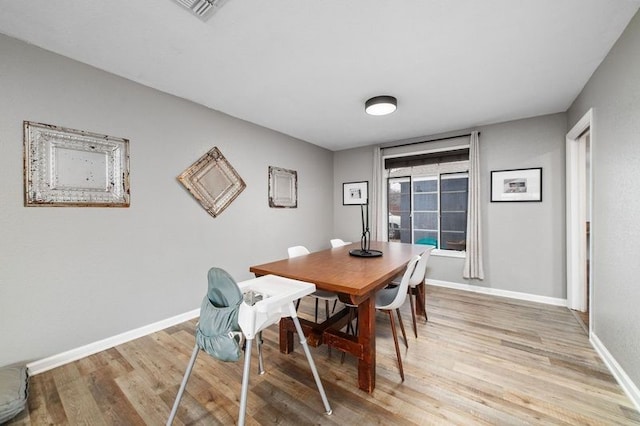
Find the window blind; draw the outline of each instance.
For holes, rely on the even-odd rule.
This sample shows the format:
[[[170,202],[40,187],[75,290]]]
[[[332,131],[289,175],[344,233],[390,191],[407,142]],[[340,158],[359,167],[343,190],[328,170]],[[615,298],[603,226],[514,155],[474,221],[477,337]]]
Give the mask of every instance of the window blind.
[[[385,158],[384,163],[385,169],[412,167],[424,165],[448,163],[452,162],[467,161],[469,158],[469,149],[467,148],[448,151],[425,153],[395,157]]]

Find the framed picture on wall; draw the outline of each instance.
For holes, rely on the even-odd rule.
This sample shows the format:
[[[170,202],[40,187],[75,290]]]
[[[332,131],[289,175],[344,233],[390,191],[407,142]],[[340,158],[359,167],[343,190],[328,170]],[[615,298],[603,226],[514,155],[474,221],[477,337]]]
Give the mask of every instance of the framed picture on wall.
[[[269,181],[268,185],[269,191],[269,206],[273,208],[297,208],[297,171],[271,166],[269,166]]]
[[[28,207],[36,206],[107,207],[130,207],[129,169],[129,140],[121,138],[53,125],[28,121],[23,121],[24,143],[24,204]]]
[[[353,182],[343,183],[343,205],[361,205],[368,204],[368,181],[363,181],[361,182]]]
[[[246,187],[245,183],[237,172],[217,147],[214,147],[178,176],[179,181],[212,217],[218,217],[239,195]]]
[[[491,202],[542,202],[542,167],[539,168],[500,170],[491,172]]]

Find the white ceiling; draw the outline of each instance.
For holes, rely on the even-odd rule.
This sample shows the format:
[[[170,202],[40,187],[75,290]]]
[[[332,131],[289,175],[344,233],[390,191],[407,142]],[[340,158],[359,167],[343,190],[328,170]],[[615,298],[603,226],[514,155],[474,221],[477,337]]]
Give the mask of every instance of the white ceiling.
[[[567,110],[640,6],[639,0],[230,0],[205,23],[171,0],[0,0],[0,32],[140,83],[332,150],[416,137]],[[398,110],[389,116],[375,117],[364,114],[364,100],[383,93],[398,97]]]

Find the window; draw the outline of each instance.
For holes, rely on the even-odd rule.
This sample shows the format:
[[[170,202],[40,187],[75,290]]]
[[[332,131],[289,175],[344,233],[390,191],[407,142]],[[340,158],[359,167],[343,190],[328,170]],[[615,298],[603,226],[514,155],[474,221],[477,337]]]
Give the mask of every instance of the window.
[[[417,243],[437,246],[438,234],[438,184],[437,177],[419,177],[412,180],[412,195],[413,241]]]
[[[464,251],[466,247],[467,212],[468,200],[468,173],[451,173],[440,175],[440,237],[441,244],[439,248],[447,250],[455,250]]]
[[[462,154],[457,149],[454,156],[447,157],[446,153],[439,152],[437,156],[421,154],[400,160],[385,161],[387,177],[387,206],[389,241],[431,245],[443,250],[462,251],[466,250],[466,236],[468,189],[468,151]]]

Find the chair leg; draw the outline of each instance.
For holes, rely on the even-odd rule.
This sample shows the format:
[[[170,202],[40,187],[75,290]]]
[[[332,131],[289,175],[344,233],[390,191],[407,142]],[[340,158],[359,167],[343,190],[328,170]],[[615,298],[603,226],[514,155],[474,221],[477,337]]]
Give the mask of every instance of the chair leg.
[[[355,331],[353,328],[353,321],[354,317],[352,308],[349,308],[348,319],[346,330],[346,333],[349,334],[355,335]]]
[[[293,321],[299,336],[301,345],[302,346],[306,356],[315,381],[323,403],[327,415],[332,415],[332,410],[329,403],[323,386],[318,373],[313,359],[308,346],[306,338],[300,324],[298,317],[292,315],[292,319]]]
[[[247,400],[248,386],[250,373],[251,353],[252,344],[251,339],[247,339],[246,344],[243,375],[242,378],[242,383],[239,414],[238,422],[238,426],[244,426],[245,420]]]
[[[329,311],[329,301],[325,299],[325,320],[328,320],[330,316]],[[317,309],[318,311],[317,304],[318,303],[317,300],[319,299],[316,299],[316,324],[317,322]],[[331,356],[331,346],[328,346],[328,355]]]
[[[350,307],[348,308],[349,310],[348,319],[346,331],[347,334],[352,333],[350,334],[355,335],[356,333],[357,327],[354,331],[352,322],[354,318],[354,308]],[[346,352],[343,351],[341,355],[341,364],[344,363]]]
[[[334,300],[333,308],[332,309],[331,313],[333,314],[335,311],[337,303],[337,300]]]
[[[317,323],[318,321],[318,311],[319,299],[317,298],[315,298],[315,311],[314,322]]]
[[[184,376],[182,381],[177,395],[169,417],[166,424],[167,426],[171,426],[177,412],[179,404],[186,386],[187,382],[189,378],[199,352],[199,348],[196,342],[192,354]]]
[[[398,317],[399,326],[400,325],[403,336],[405,343],[406,348],[408,348],[408,341],[403,323],[401,316],[400,310],[396,308],[396,312]]]
[[[404,381],[404,375],[401,357],[398,341],[398,338],[394,319],[392,310],[386,310],[387,314],[389,315],[391,326],[395,347],[398,363],[400,374],[402,381]]]
[[[262,335],[262,331],[261,331],[257,333],[256,344],[257,342],[258,356],[258,374],[263,376],[265,372],[264,368],[263,355],[262,348],[263,342]]]
[[[412,318],[412,323],[414,332],[416,339],[418,336],[417,331],[416,312],[413,298],[412,294],[412,290],[410,287],[408,291],[409,295],[409,298],[411,310]]]

